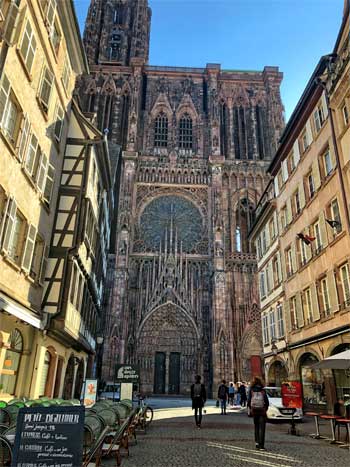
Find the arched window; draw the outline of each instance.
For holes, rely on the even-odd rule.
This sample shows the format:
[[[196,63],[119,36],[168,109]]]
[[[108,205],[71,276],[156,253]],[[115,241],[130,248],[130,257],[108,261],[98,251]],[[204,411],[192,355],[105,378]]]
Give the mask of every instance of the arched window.
[[[237,252],[241,252],[242,251],[241,236],[241,230],[240,226],[237,226],[236,229],[236,235],[235,233],[236,239],[236,250]]]
[[[248,233],[250,229],[254,222],[254,207],[247,198],[241,199],[236,212],[236,251],[239,252],[248,253],[249,251]],[[239,234],[239,241],[238,238],[238,232]]]
[[[154,125],[154,146],[157,147],[167,147],[168,141],[168,119],[166,115],[162,112],[156,117]]]
[[[187,114],[184,114],[181,118],[179,124],[179,148],[182,149],[192,149],[193,147],[193,126],[191,117]]]
[[[21,357],[23,349],[23,339],[21,334],[18,329],[14,329],[11,333],[8,340],[8,348],[6,352],[0,377],[0,383],[2,386],[2,392],[13,395],[15,394],[17,380]]]

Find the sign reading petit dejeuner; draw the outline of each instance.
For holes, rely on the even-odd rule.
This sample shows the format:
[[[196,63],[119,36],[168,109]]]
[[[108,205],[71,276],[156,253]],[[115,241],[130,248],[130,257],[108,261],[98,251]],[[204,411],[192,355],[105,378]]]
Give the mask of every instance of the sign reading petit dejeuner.
[[[83,433],[84,425],[84,407],[80,406],[59,407],[54,406],[52,407],[41,407],[21,408],[17,420],[17,427],[15,440],[14,453],[11,467],[76,467],[82,464]]]

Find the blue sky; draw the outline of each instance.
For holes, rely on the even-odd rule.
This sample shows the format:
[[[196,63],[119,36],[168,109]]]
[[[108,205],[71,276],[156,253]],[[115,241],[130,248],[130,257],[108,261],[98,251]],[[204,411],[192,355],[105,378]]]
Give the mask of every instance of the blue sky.
[[[260,70],[266,65],[278,66],[283,73],[282,96],[287,119],[293,110],[313,70],[321,56],[332,51],[340,27],[344,0],[148,0],[153,12],[152,18],[150,64],[161,65],[203,67],[208,63],[221,63],[223,69]],[[74,0],[81,28],[83,29],[87,11],[90,0]]]

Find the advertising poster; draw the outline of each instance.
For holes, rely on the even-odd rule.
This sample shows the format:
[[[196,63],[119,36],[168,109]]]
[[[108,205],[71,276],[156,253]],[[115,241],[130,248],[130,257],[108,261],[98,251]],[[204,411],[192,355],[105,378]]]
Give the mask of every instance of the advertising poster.
[[[302,395],[302,387],[300,381],[291,381],[282,384],[282,403],[284,407],[291,408],[302,408],[303,404]]]

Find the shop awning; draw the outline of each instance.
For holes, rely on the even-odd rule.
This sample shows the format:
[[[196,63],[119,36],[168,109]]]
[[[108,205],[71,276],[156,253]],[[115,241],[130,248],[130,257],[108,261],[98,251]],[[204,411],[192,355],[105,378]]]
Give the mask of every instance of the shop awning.
[[[0,310],[3,310],[21,320],[29,324],[38,329],[42,329],[41,319],[36,315],[29,309],[15,301],[11,299],[4,294],[0,292]]]
[[[341,369],[346,370],[350,369],[350,350],[345,350],[347,351],[344,351],[329,357],[311,366],[312,369]]]

